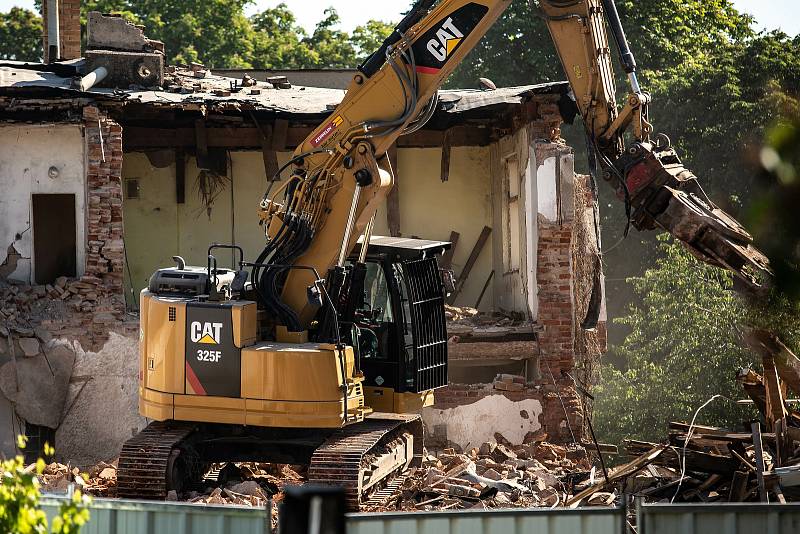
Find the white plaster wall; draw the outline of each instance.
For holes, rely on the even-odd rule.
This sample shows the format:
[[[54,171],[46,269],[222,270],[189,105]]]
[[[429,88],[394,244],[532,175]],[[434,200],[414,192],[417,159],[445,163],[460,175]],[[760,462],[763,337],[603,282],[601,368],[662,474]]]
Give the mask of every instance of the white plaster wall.
[[[538,213],[542,215],[550,221],[556,221],[558,214],[558,199],[556,178],[558,158],[554,156],[545,158],[543,162],[537,162],[537,168],[535,173],[538,192]]]
[[[529,315],[532,321],[536,321],[538,317],[538,300],[537,296],[538,290],[537,278],[538,258],[538,215],[536,211],[539,201],[539,190],[537,186],[537,178],[536,163],[533,146],[529,145],[529,155],[528,162],[523,179],[522,190],[525,196],[525,208],[524,212],[525,222],[524,226],[525,230],[525,245],[522,250],[526,257],[526,264],[527,268],[525,274],[527,285],[526,297]]]
[[[434,407],[424,408],[422,414],[428,432],[433,434],[435,426],[446,425],[448,440],[458,444],[463,450],[480,445],[493,439],[495,431],[500,433],[513,444],[521,444],[526,434],[540,429],[539,417],[542,412],[542,404],[537,400],[531,399],[515,402],[502,395],[490,395],[471,404],[443,410]]]
[[[9,125],[0,127],[0,264],[5,260],[8,248],[11,242],[22,257],[10,278],[30,283],[35,279],[35,266],[31,260],[33,253],[32,194],[75,194],[77,271],[79,276],[85,272],[85,158],[82,128],[78,125]],[[52,165],[59,169],[58,177],[53,179],[48,176],[48,170]],[[21,234],[21,239],[15,242],[15,234]]]

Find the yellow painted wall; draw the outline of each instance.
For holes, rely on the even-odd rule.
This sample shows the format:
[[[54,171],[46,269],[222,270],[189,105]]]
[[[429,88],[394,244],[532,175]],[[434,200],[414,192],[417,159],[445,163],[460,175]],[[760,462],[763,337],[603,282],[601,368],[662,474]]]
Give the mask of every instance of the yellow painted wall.
[[[186,204],[176,205],[174,165],[161,169],[153,167],[144,153],[126,153],[123,162],[123,179],[139,179],[139,199],[124,199],[125,240],[132,284],[128,284],[128,301],[144,287],[153,271],[172,264],[171,256],[182,255],[190,265],[205,265],[208,245],[213,241],[238,244],[244,248],[246,260],[254,261],[264,246],[263,229],[257,223],[256,209],[267,185],[261,151],[230,152],[230,176],[234,188],[227,187],[216,199],[209,217],[201,204],[197,191],[197,168],[193,157],[187,158],[186,177]],[[484,226],[491,226],[491,200],[489,148],[459,147],[452,150],[450,180],[443,184],[440,179],[440,149],[401,149],[398,153],[400,200],[400,224],[403,235],[447,241],[452,229],[461,234],[453,262],[454,271],[459,274]],[[456,304],[473,306],[492,268],[491,239],[485,246]],[[386,210],[383,206],[376,219],[376,235],[388,235]],[[482,308],[489,309],[492,303],[491,285],[482,301]],[[220,266],[230,266],[230,256],[219,253]],[[289,153],[279,154],[280,165],[288,160]]]
[[[449,180],[443,183],[440,178],[441,166],[441,148],[403,149],[398,151],[398,183],[400,203],[400,228],[403,236],[447,241],[452,230],[458,232],[460,236],[453,259],[452,269],[458,277],[484,226],[492,227],[490,152],[488,147],[454,147],[451,152],[451,164]],[[491,234],[455,304],[461,306],[474,306],[492,268],[492,238]],[[389,235],[385,205],[378,211],[375,234]],[[481,302],[481,309],[491,309],[493,298],[491,284]]]

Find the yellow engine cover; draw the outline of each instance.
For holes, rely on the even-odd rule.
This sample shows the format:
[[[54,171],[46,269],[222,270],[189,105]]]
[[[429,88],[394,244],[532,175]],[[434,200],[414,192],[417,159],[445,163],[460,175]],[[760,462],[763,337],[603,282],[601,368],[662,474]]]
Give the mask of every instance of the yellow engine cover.
[[[297,344],[266,342],[255,344],[256,320],[256,304],[251,301],[233,301],[222,303],[200,303],[192,299],[156,296],[145,290],[141,293],[140,374],[140,414],[147,418],[250,425],[271,427],[334,428],[361,421],[371,410],[364,407],[363,379],[355,376],[355,361],[352,347],[346,347],[342,354],[331,344],[308,343]]]

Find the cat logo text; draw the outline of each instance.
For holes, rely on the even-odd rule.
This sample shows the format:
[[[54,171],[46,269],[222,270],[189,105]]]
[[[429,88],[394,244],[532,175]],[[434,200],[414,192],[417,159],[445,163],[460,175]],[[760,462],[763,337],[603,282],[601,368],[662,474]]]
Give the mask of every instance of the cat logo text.
[[[465,35],[454,25],[452,17],[448,17],[442,24],[436,33],[436,36],[428,41],[426,49],[439,61],[444,62],[451,53],[460,43]]]
[[[221,332],[223,324],[222,323],[200,322],[196,321],[191,323],[190,328],[190,333],[191,341],[195,343],[214,345],[219,345],[221,341]]]

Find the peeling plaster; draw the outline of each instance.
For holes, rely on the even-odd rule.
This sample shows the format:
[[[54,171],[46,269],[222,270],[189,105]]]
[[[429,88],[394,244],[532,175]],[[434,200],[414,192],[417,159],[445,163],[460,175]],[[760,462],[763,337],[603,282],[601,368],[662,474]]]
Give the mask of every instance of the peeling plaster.
[[[541,429],[539,417],[542,413],[542,403],[534,398],[515,402],[500,394],[487,396],[474,403],[444,410],[433,407],[423,409],[423,419],[429,433],[433,434],[436,428],[445,425],[448,440],[457,444],[465,450],[471,447],[477,447],[494,438],[494,433],[498,432],[511,442],[517,444],[522,443],[526,434]]]

